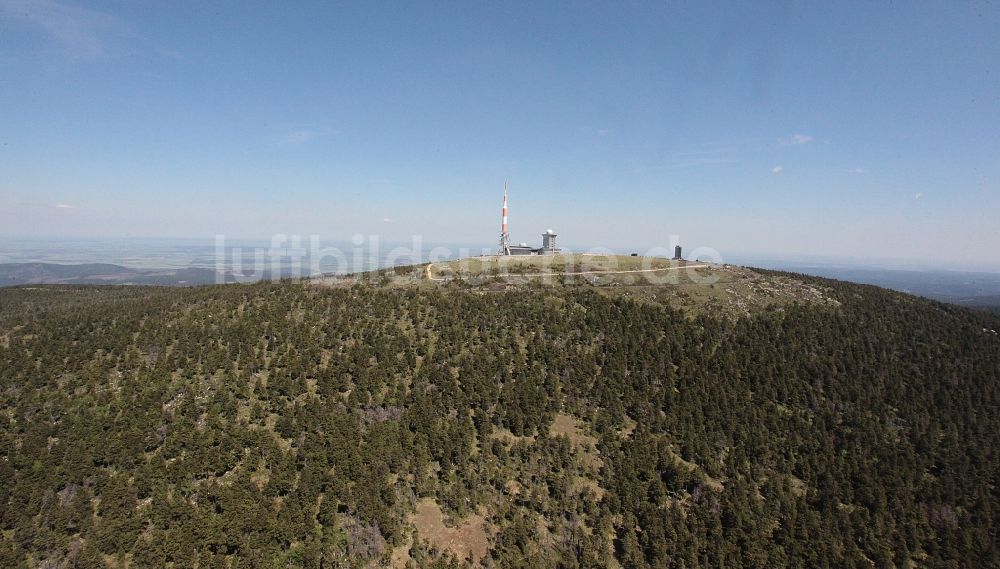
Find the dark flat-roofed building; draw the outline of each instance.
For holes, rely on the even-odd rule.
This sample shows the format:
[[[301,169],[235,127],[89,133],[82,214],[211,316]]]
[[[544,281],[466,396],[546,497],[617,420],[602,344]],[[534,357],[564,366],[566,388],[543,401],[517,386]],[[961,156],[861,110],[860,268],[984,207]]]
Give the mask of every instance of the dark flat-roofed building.
[[[537,254],[538,249],[528,246],[525,242],[517,245],[508,245],[508,255],[530,255]]]

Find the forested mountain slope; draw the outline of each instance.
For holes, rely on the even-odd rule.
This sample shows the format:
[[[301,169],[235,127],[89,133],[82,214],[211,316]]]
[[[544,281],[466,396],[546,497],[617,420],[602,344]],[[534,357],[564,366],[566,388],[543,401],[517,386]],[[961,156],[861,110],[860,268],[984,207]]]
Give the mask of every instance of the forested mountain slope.
[[[0,289],[0,567],[16,567],[454,567],[470,564],[498,567],[1000,567],[996,530],[1000,525],[1000,318],[870,287],[802,278],[837,302],[773,304],[744,315],[680,311],[669,302],[670,288],[638,298],[581,285],[499,291],[366,285],[331,287],[276,282],[181,289],[61,286]]]

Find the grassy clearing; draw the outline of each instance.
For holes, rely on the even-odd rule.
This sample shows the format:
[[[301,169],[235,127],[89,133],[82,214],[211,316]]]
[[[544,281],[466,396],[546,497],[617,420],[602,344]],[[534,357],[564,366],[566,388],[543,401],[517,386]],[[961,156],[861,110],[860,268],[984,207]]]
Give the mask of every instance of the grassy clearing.
[[[666,305],[692,313],[706,312],[741,315],[794,303],[835,305],[823,287],[785,276],[763,275],[750,268],[672,260],[668,258],[613,255],[569,254],[503,257],[484,256],[378,271],[364,275],[318,279],[313,283],[322,286],[348,286],[363,282],[391,288],[442,289],[462,289],[480,292],[544,289],[554,287],[587,287],[612,297],[624,297],[657,305]]]
[[[550,436],[554,437],[559,436],[566,436],[572,445],[588,451],[594,448],[597,442],[596,438],[585,433],[580,425],[578,420],[572,416],[560,413],[556,415],[550,428]]]
[[[433,264],[433,278],[461,278],[465,279],[509,275],[519,275],[526,276],[551,273],[563,273],[569,275],[593,272],[602,272],[635,271],[674,268],[684,266],[685,262],[656,257],[637,257],[614,255],[569,254],[565,255],[512,256],[508,257],[474,257],[437,263]]]
[[[472,557],[474,565],[484,557],[489,549],[489,535],[484,517],[477,514],[466,517],[456,527],[446,527],[444,520],[444,515],[440,507],[433,499],[425,498],[416,503],[416,511],[410,518],[411,525],[417,529],[419,539],[426,540],[440,550],[452,552],[460,561]]]
[[[565,436],[576,451],[578,463],[586,474],[591,477],[597,477],[604,464],[597,446],[598,440],[587,432],[583,424],[578,418],[561,413],[556,415],[548,433],[550,437]],[[597,485],[596,481],[593,481],[594,492],[603,495],[603,491]]]

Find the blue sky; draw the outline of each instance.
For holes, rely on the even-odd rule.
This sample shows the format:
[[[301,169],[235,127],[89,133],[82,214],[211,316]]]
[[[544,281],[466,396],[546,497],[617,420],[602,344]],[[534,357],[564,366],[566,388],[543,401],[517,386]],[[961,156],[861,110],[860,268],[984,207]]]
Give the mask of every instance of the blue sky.
[[[418,233],[428,240],[488,244],[496,239],[503,179],[511,180],[511,238],[534,243],[548,226],[558,230],[565,245],[645,248],[666,245],[674,234],[688,247],[712,247],[725,254],[808,255],[907,260],[1000,270],[1000,18],[1000,4],[987,2],[570,3],[305,3],[0,0],[0,234],[10,236],[128,236],[269,238],[274,233],[316,234],[335,241],[360,233],[400,241]]]

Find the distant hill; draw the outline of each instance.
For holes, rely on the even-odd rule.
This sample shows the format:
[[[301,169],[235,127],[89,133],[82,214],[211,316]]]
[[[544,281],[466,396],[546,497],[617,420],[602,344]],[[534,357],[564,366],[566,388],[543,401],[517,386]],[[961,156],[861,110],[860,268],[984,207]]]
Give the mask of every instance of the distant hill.
[[[866,268],[771,262],[773,267],[795,272],[865,284],[870,284],[955,304],[980,308],[1000,307],[1000,273],[941,270],[906,270]]]
[[[53,263],[2,263],[0,267],[0,286],[9,286],[35,284],[133,284],[171,286],[188,286],[206,284],[216,283],[216,272],[210,269],[202,268],[160,269],[135,269],[113,264],[99,263],[65,265]]]
[[[1000,313],[1000,295],[989,295],[987,296],[980,296],[968,298],[957,298],[950,301],[954,303],[971,308],[981,309],[997,313]]]
[[[0,567],[346,567],[482,568],[998,567],[1000,514],[1000,317],[872,286],[801,275],[721,266],[695,267],[658,260],[566,256],[554,259],[448,262],[306,281],[182,288],[54,285],[0,288]]]

